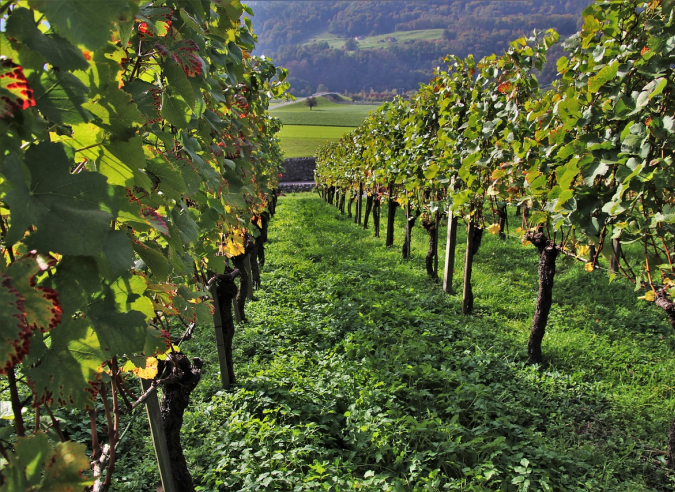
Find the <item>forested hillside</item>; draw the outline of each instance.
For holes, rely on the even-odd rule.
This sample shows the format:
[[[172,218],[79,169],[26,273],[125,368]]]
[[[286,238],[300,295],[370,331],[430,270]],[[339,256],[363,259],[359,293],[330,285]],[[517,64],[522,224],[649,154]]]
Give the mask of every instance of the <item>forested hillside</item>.
[[[575,32],[580,27],[582,10],[589,4],[590,0],[536,0],[525,2],[502,2],[451,0],[432,0],[409,2],[397,1],[379,2],[335,1],[315,2],[293,1],[258,1],[248,2],[255,8],[254,31],[259,37],[258,53],[273,57],[276,62],[288,68],[293,91],[298,95],[314,92],[321,83],[331,90],[357,92],[362,90],[415,89],[419,83],[429,79],[435,66],[443,65],[443,58],[450,53],[462,57],[472,53],[476,58],[505,49],[511,40],[531,33],[533,29],[542,30],[552,28],[558,31],[563,39]],[[437,29],[437,34],[399,42],[396,33]],[[391,33],[375,48],[359,46],[366,37]],[[555,65],[551,62],[542,75],[542,82],[550,82],[555,76]],[[343,38],[345,42],[338,46],[322,39],[328,36]],[[549,55],[554,60],[563,53],[559,47]]]

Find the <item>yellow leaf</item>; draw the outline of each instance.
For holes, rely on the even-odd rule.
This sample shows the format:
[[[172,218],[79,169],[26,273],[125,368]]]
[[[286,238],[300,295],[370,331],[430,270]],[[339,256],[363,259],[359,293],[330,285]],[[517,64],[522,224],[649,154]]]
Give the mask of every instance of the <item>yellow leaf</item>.
[[[639,297],[639,299],[643,299],[649,302],[654,302],[655,298],[655,294],[654,291],[647,291],[644,296]]]
[[[588,254],[590,250],[589,246],[583,245],[584,246],[579,246],[577,249],[577,255],[582,257],[586,257]]]
[[[594,269],[593,264],[590,262],[589,262],[584,265],[584,269],[588,272],[592,272]]]
[[[140,378],[145,379],[150,379],[154,378],[157,374],[158,370],[158,360],[154,357],[149,357],[146,361],[146,368],[137,368],[132,372]]]
[[[491,234],[495,235],[499,233],[500,232],[500,228],[499,224],[495,223],[487,227],[487,229]]]
[[[157,374],[158,370],[158,360],[154,357],[148,357],[146,360],[146,364],[145,368],[140,368],[136,366],[131,360],[127,360],[127,362],[121,367],[122,371],[126,372],[130,372],[143,379],[150,379],[154,378]]]

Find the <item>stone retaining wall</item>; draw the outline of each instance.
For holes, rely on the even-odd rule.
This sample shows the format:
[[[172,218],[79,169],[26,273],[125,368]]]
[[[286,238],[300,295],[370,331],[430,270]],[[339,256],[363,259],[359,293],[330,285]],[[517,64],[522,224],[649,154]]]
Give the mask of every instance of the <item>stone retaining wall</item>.
[[[285,160],[284,167],[280,181],[283,182],[314,182],[314,171],[316,166],[314,157],[307,157],[305,158],[289,158]]]
[[[313,182],[298,183],[296,182],[292,183],[288,182],[289,183],[279,182],[279,190],[285,193],[302,192],[306,192],[315,190],[315,183]]]

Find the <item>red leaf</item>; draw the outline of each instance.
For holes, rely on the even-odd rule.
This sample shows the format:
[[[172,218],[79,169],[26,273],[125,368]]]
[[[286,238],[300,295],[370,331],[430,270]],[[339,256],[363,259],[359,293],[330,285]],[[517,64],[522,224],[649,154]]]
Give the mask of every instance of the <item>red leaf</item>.
[[[510,82],[506,82],[501,84],[497,88],[500,93],[505,93],[510,92],[513,88],[513,84]]]
[[[33,92],[23,72],[23,68],[7,59],[0,61],[0,118],[7,116],[11,116],[13,112],[20,109],[23,110],[36,105]]]
[[[202,62],[200,57],[196,54],[200,50],[197,44],[193,39],[177,41],[170,48],[170,57],[179,64],[187,76],[192,77],[200,75],[202,70]]]
[[[29,350],[30,340],[32,331],[27,325],[24,310],[24,298],[11,284],[12,279],[0,272],[0,374],[5,374],[22,360]]]

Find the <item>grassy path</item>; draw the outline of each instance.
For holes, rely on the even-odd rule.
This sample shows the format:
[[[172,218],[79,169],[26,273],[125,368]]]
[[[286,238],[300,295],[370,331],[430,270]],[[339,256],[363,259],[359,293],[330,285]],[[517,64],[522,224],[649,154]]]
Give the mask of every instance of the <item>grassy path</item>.
[[[668,426],[675,411],[675,342],[662,314],[618,282],[610,285],[600,271],[590,275],[573,264],[559,264],[552,314],[544,344],[547,367],[526,367],[526,342],[536,295],[536,251],[513,240],[500,241],[494,236],[485,237],[474,267],[475,315],[462,317],[459,296],[447,296],[425,277],[423,262],[427,246],[424,230],[415,227],[412,261],[399,259],[403,224],[400,216],[394,250],[384,249],[384,238],[376,239],[310,193],[282,197],[272,223],[262,289],[247,309],[251,321],[235,334],[235,366],[239,383],[229,394],[220,390],[212,328],[206,326],[184,351],[206,358],[205,372],[184,427],[184,444],[196,482],[205,490],[583,490],[629,491],[672,490],[662,462]],[[139,481],[149,480],[153,455],[137,463]]]

